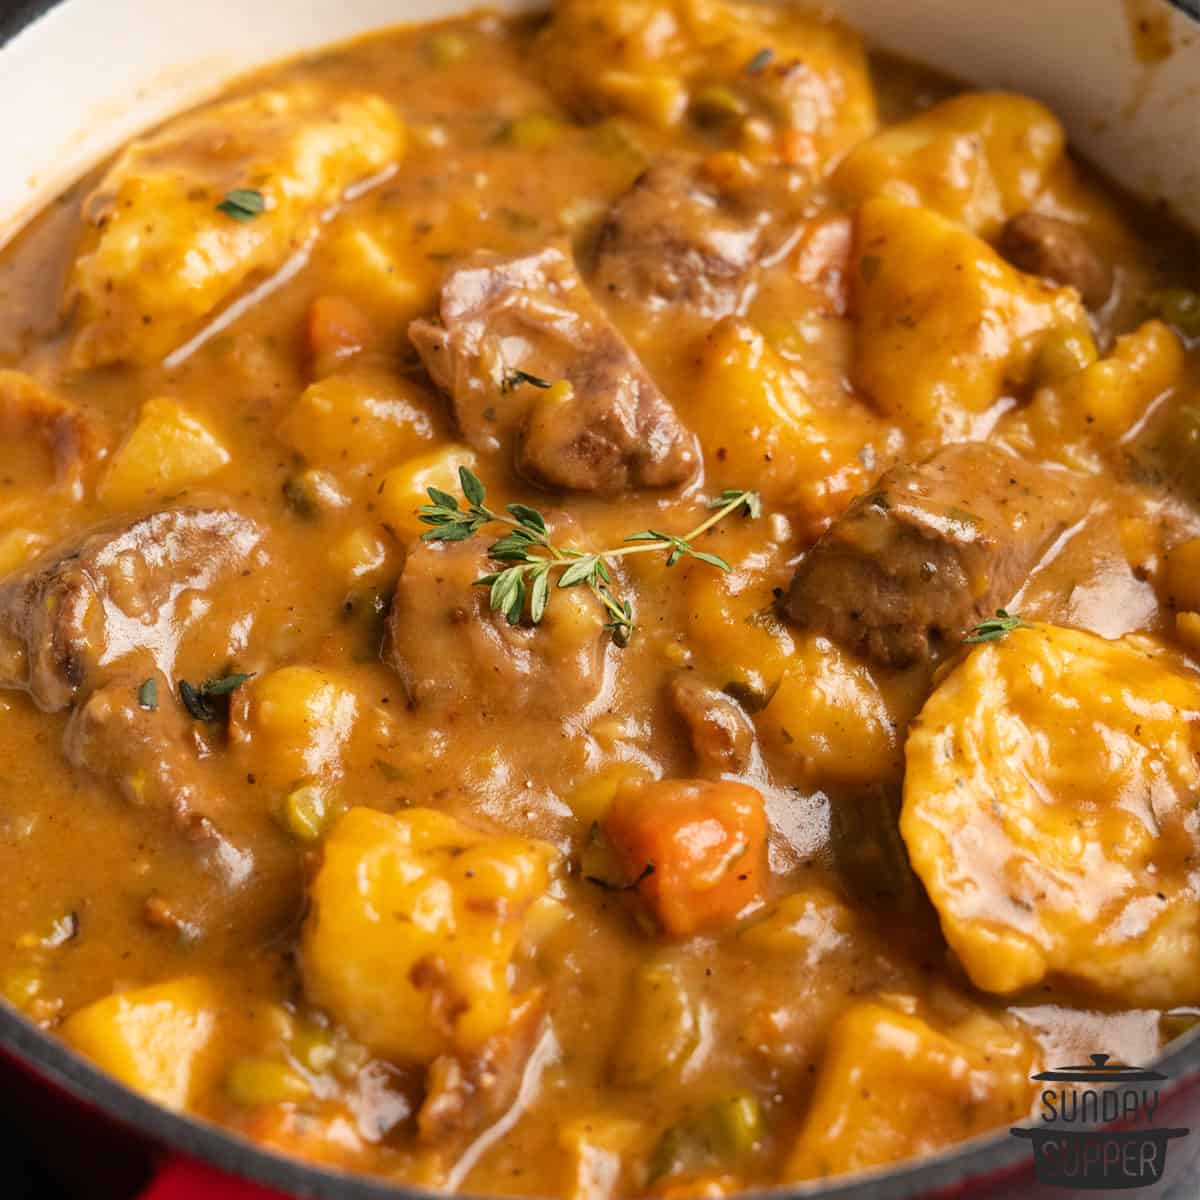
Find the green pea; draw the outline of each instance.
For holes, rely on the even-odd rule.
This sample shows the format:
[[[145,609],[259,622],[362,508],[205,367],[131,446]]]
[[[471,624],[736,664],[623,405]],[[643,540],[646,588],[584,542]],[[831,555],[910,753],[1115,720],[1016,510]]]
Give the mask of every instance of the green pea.
[[[1086,330],[1071,328],[1056,331],[1048,336],[1042,344],[1035,363],[1034,380],[1038,386],[1052,384],[1079,372],[1096,361],[1097,353],[1093,340]]]
[[[305,1067],[315,1072],[324,1072],[331,1067],[337,1055],[334,1039],[330,1031],[319,1026],[305,1023],[297,1028],[291,1042],[290,1048],[295,1059]]]
[[[1200,337],[1200,292],[1185,288],[1169,288],[1153,292],[1148,299],[1149,309],[1176,329],[1181,334],[1189,338]]]
[[[691,110],[694,117],[700,124],[713,125],[724,124],[746,115],[749,110],[746,100],[731,88],[725,85],[713,85],[703,89],[692,98]]]
[[[742,1156],[752,1152],[765,1136],[765,1124],[763,1111],[756,1097],[748,1093],[740,1093],[720,1101],[712,1106],[709,1115],[718,1149],[728,1155]]]
[[[315,842],[320,838],[326,826],[329,814],[327,798],[322,788],[314,784],[305,784],[294,789],[285,799],[282,814],[283,825],[292,836],[303,842]]]

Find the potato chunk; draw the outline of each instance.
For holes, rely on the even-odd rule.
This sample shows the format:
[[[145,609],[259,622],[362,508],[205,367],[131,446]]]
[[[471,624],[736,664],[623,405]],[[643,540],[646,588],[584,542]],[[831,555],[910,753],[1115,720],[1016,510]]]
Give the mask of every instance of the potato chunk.
[[[907,120],[890,126],[855,147],[839,166],[833,186],[849,202],[861,202],[873,196],[887,196],[906,204],[929,208],[990,240],[1009,218],[1029,208],[1044,185],[1049,171],[1063,158],[1065,132],[1049,109],[1029,97],[1003,92],[961,93]]]
[[[378,368],[358,367],[329,375],[310,385],[283,419],[278,430],[280,438],[312,464],[359,474],[377,465],[401,461],[420,453],[434,439],[434,397],[416,384]]]
[[[771,756],[793,771],[798,770],[810,779],[867,782],[899,775],[900,755],[897,721],[869,668],[821,636],[807,635],[797,640],[796,652],[775,694],[755,722]]]
[[[231,461],[231,456],[214,432],[200,419],[179,403],[168,397],[148,399],[143,405],[136,424],[116,452],[97,490],[101,502],[117,507],[130,507],[180,491],[212,475]]]
[[[1200,848],[1200,679],[1148,638],[1107,641],[1088,633],[1039,625],[978,646],[937,688],[911,729],[906,749],[907,768],[901,828],[911,859],[939,914],[948,941],[978,988],[1005,995],[1035,985],[1048,976],[1068,978],[1129,1006],[1164,1007],[1200,1002],[1200,904],[1191,878]]]
[[[777,567],[767,552],[755,552],[734,563],[732,572],[692,571],[688,580],[688,643],[715,682],[752,714],[761,710],[775,693],[797,648],[793,631],[777,612],[772,588],[787,585],[787,564]]]
[[[874,95],[861,42],[854,33],[836,21],[792,8],[728,3],[711,0],[558,0],[540,47],[547,78],[574,110],[586,117],[613,112],[627,113],[661,129],[672,129],[689,117],[717,137],[759,159],[785,162],[814,176],[822,174],[853,145],[876,129]]]
[[[809,399],[792,369],[752,325],[733,319],[718,325],[705,341],[699,383],[681,414],[701,441],[708,473],[714,486],[739,486],[736,481],[750,479],[769,502],[797,506],[815,528],[837,515],[868,482],[862,451],[882,436],[870,411],[843,397],[836,408],[821,409]]]
[[[900,422],[925,452],[946,441],[968,440],[985,433],[994,418],[988,412],[1003,395],[1028,383],[1046,339],[1067,329],[1090,342],[1086,314],[1076,293],[1021,274],[1001,259],[985,242],[928,209],[911,207],[885,196],[867,201],[860,210],[854,301],[860,320],[855,363],[855,382],[884,414]]]
[[[323,862],[310,888],[311,907],[302,935],[304,979],[309,997],[374,1050],[403,1062],[428,1063],[441,1054],[476,1050],[507,1026],[516,1006],[508,971],[522,933],[526,909],[546,891],[553,851],[543,844],[515,837],[485,837],[443,813],[415,808],[394,816],[356,807],[342,817],[325,842]]]
[[[417,514],[420,508],[430,503],[428,492],[430,487],[453,493],[460,486],[460,470],[464,467],[473,472],[479,463],[475,452],[465,445],[450,443],[424,455],[406,460],[386,473],[379,487],[376,504],[382,520],[396,535],[407,542],[414,541],[429,528],[421,522]]]
[[[215,986],[204,978],[190,977],[105,997],[75,1012],[62,1026],[63,1038],[115,1078],[170,1109],[183,1109],[212,1081],[219,1064],[213,1061],[214,1036],[218,1027],[219,999]]]
[[[238,689],[231,708],[230,739],[234,747],[245,748],[246,763],[269,789],[282,790],[303,784],[328,785],[341,777],[342,760],[360,714],[359,698],[353,689],[335,674],[308,665],[292,665],[269,672]]]
[[[340,199],[347,187],[397,161],[404,149],[404,125],[386,102],[370,93],[334,97],[314,85],[298,84],[285,88],[260,91],[187,114],[146,139],[133,143],[108,171],[84,206],[87,232],[65,289],[65,305],[77,307],[72,362],[79,369],[117,361],[150,362],[170,352],[196,332],[202,320],[254,275],[272,271],[315,232],[323,211]],[[229,191],[251,188],[262,196],[265,211],[240,219],[218,208]]]
[[[835,1024],[799,1139],[785,1172],[789,1180],[813,1179],[876,1166],[928,1153],[999,1126],[1010,1125],[1028,1114],[1032,1099],[1031,1071],[1036,1070],[1031,1043],[982,1013],[972,1014],[943,1032],[914,1013],[904,1012],[876,1003],[860,1003],[850,1008]]]

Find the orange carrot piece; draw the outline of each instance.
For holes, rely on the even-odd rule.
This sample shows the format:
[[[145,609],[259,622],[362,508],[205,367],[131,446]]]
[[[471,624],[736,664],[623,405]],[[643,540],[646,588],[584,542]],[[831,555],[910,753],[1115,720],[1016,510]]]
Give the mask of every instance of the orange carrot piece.
[[[344,361],[370,347],[374,339],[370,321],[352,301],[337,295],[317,297],[310,306],[307,319],[307,342],[314,375],[319,378],[328,374]]]
[[[633,890],[668,935],[681,936],[726,925],[762,902],[767,880],[767,823],[761,793],[746,785],[723,781],[664,781],[649,783],[629,782],[618,791],[602,827]]]

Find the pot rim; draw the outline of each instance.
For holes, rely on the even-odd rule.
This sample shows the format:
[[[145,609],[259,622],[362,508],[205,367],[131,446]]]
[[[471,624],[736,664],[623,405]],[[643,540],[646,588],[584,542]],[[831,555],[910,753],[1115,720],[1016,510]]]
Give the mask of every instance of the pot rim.
[[[197,1158],[220,1171],[270,1187],[298,1200],[446,1200],[444,1194],[288,1157],[202,1119],[165,1109],[112,1078],[52,1034],[34,1025],[5,1002],[0,1000],[0,1044],[26,1066],[77,1099],[173,1150]],[[1015,1176],[1033,1167],[1032,1150],[1003,1128],[908,1163],[851,1175],[841,1180],[794,1184],[742,1194],[742,1200],[911,1200],[989,1177]],[[1172,1081],[1164,1096],[1184,1087],[1200,1087],[1200,1026],[1175,1041],[1154,1064]],[[496,1200],[473,1193],[460,1193],[461,1200]]]

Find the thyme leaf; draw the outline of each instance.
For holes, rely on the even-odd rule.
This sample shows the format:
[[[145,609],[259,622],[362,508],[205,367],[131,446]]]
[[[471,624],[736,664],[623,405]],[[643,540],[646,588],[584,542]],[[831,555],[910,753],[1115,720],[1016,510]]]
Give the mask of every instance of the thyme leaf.
[[[178,685],[180,698],[186,710],[194,719],[212,723],[220,719],[227,706],[223,701],[236,689],[254,677],[254,673],[231,673],[224,676],[210,678],[197,686],[186,680],[180,680]]]
[[[240,222],[247,222],[255,219],[265,211],[265,197],[260,190],[249,188],[237,188],[229,191],[221,202],[216,205],[217,210]]]
[[[1017,614],[1010,614],[1003,609],[997,609],[994,617],[986,619],[975,626],[969,635],[963,639],[964,644],[976,644],[1000,640],[1013,630],[1033,628]]]
[[[742,510],[751,518],[761,515],[761,502],[756,492],[728,489],[710,503],[711,516],[684,536],[649,529],[629,535],[620,547],[594,552],[554,544],[543,513],[525,504],[511,503],[502,514],[487,507],[485,486],[466,466],[458,472],[464,506],[457,497],[433,487],[426,489],[430,502],[416,511],[420,522],[431,527],[422,534],[423,541],[464,542],[492,523],[507,527],[505,532],[488,547],[488,557],[502,567],[475,580],[475,585],[489,588],[489,608],[514,626],[527,617],[534,627],[542,622],[553,592],[552,581],[558,590],[585,585],[599,601],[609,619],[604,626],[619,647],[627,646],[635,628],[632,603],[614,590],[611,561],[633,553],[666,552],[666,566],[672,566],[686,556],[727,573],[731,566],[717,555],[697,549],[694,541],[722,520]]]
[[[517,368],[510,368],[505,371],[501,384],[501,394],[509,394],[524,383],[541,390],[549,390],[553,385],[550,381]]]

